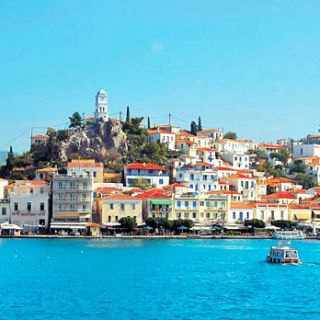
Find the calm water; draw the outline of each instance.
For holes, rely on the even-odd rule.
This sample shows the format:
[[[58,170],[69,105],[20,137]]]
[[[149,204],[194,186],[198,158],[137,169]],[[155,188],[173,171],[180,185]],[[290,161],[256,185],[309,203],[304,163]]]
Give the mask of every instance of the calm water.
[[[301,266],[287,266],[266,264],[264,260],[271,244],[276,242],[265,240],[155,240],[151,241],[135,240],[14,240],[0,240],[1,262],[0,319],[266,319],[320,319],[320,242],[297,241],[292,244],[300,251],[301,259],[306,263]]]

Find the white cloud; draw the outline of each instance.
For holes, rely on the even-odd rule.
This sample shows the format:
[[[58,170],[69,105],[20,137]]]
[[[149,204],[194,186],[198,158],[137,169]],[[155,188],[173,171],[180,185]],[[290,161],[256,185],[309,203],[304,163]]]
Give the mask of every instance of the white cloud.
[[[164,44],[159,41],[155,40],[152,43],[152,51],[155,52],[160,52],[164,50]]]

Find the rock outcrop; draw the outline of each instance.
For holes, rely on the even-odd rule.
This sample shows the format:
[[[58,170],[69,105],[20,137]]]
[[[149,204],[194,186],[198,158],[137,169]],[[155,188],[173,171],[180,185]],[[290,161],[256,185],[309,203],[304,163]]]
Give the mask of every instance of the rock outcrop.
[[[93,158],[99,161],[104,161],[116,156],[124,156],[127,152],[128,148],[126,135],[123,131],[121,122],[114,119],[110,119],[107,121],[99,120],[99,121],[91,125],[73,132],[67,140],[61,142],[60,153],[60,159],[65,162],[73,157],[76,154],[84,158]]]

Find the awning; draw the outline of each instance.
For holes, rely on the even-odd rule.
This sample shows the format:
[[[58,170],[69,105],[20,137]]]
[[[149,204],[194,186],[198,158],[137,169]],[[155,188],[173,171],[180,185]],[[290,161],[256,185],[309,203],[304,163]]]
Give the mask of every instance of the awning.
[[[51,229],[86,229],[86,224],[69,223],[51,223]]]
[[[311,220],[311,215],[307,213],[295,213],[294,216],[295,220]]]
[[[156,205],[170,205],[172,204],[172,200],[170,199],[154,199],[150,200],[151,204]]]

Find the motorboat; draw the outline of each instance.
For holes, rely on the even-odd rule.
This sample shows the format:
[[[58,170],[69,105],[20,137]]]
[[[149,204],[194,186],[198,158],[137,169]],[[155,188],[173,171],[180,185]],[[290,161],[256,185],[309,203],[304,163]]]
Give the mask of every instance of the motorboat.
[[[304,232],[300,230],[295,230],[291,231],[274,231],[273,236],[274,239],[281,240],[301,240],[305,239],[306,236]]]
[[[268,255],[267,256],[267,262],[271,263],[282,264],[300,264],[301,262],[299,258],[298,250],[294,249],[290,247],[290,242],[288,241],[286,242],[279,242],[278,246],[272,246]]]

